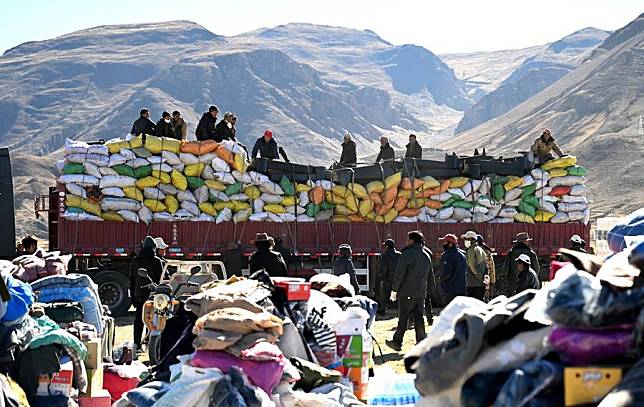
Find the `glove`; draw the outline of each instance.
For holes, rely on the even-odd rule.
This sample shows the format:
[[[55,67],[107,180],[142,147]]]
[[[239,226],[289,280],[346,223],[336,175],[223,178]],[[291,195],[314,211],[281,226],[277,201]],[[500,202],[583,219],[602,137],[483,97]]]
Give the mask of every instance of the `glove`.
[[[490,279],[489,275],[485,275],[483,281],[484,285],[488,286],[490,283]]]
[[[395,302],[397,299],[397,292],[393,291],[392,291],[390,296],[390,300],[391,302]]]

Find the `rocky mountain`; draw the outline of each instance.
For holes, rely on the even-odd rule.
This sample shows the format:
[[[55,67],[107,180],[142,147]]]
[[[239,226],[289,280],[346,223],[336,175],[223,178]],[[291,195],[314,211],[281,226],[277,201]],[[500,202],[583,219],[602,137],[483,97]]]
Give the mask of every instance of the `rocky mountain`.
[[[508,77],[501,82],[497,88],[480,98],[470,109],[466,110],[456,129],[457,134],[472,128],[488,120],[498,116],[508,111],[563,77],[581,63],[610,33],[594,28],[585,28],[552,43],[548,44],[542,49],[526,58]]]
[[[644,182],[644,134],[642,120],[644,110],[644,14],[626,26],[612,33],[576,68],[556,82],[504,114],[463,133],[440,146],[450,151],[470,153],[477,147],[486,146],[488,152],[495,154],[512,154],[520,150],[526,150],[544,127],[550,128],[564,151],[578,156],[581,163],[589,169],[589,183],[594,192],[594,217],[609,213],[629,212],[644,205],[644,196],[640,187]]]

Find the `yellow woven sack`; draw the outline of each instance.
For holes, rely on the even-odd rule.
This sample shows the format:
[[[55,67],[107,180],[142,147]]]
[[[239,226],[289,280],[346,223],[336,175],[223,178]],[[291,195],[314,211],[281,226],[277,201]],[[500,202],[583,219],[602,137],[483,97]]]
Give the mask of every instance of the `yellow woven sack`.
[[[469,178],[465,177],[453,177],[449,179],[449,187],[452,188],[460,188],[467,184],[469,182]],[[439,185],[436,186],[440,186],[440,183]]]
[[[176,197],[172,195],[167,195],[164,201],[165,204],[168,212],[172,214],[173,214],[177,211],[179,207],[179,203]]]
[[[413,197],[415,191],[411,190],[402,189],[398,190],[398,192],[397,197],[409,199]]]
[[[248,196],[251,199],[258,199],[261,195],[261,193],[257,186],[249,186],[244,189],[244,194]]]
[[[380,181],[372,181],[368,183],[367,183],[365,187],[366,187],[367,191],[369,194],[374,193],[382,193],[385,189],[385,185]]]
[[[171,182],[171,178],[170,174],[163,172],[159,170],[153,170],[152,172],[152,176],[160,179],[161,183],[166,184],[170,184]]]
[[[120,216],[117,212],[111,211],[107,211],[109,212],[103,212],[100,217],[106,221],[113,221],[122,222],[124,221],[121,215]]]
[[[385,178],[384,185],[384,189],[387,189],[393,187],[398,187],[400,184],[402,180],[402,174],[403,173],[400,172],[393,174]],[[370,191],[368,192],[372,192],[374,191]]]
[[[330,220],[331,222],[340,223],[346,223],[350,222],[349,218],[345,215],[333,215]]]
[[[237,212],[242,210],[244,209],[248,209],[250,208],[250,204],[248,202],[240,201],[231,201],[232,205],[231,209],[233,212]]]
[[[146,206],[155,213],[162,212],[166,211],[167,207],[166,206],[162,201],[153,199],[145,199],[144,201],[144,205]]]
[[[351,191],[358,199],[362,199],[366,197],[368,195],[367,191],[365,187],[359,184],[355,183],[349,183],[347,187],[349,191]]]
[[[326,201],[333,204],[345,204],[347,200],[343,197],[334,194],[330,191],[326,191],[325,195],[326,197]]]
[[[162,138],[154,136],[146,135],[145,148],[154,154],[159,154],[163,151],[167,151],[172,152],[176,154],[180,153],[181,144],[179,140],[168,138]]]
[[[219,211],[223,210],[224,208],[228,208],[232,210],[235,206],[235,204],[233,202],[229,201],[228,202],[222,201],[218,201],[214,203],[213,202],[213,206],[214,210]]]
[[[67,193],[65,197],[65,203],[66,207],[76,207],[80,208],[83,200],[84,199],[80,196]]]
[[[560,177],[567,176],[568,174],[566,170],[561,168],[556,168],[548,171],[549,175],[554,178],[555,177]]]
[[[300,183],[296,184],[296,192],[298,193],[303,192],[307,192],[311,190],[312,188],[311,186],[306,184],[305,184]]]
[[[523,178],[520,177],[510,176],[508,181],[504,184],[504,190],[509,191],[515,188],[520,187],[523,183]]]
[[[161,181],[160,179],[155,177],[149,176],[136,180],[135,186],[142,190],[147,187],[156,187]]]
[[[423,185],[419,188],[422,190],[437,188],[440,186],[440,182],[431,176],[426,176],[421,178],[422,182],[423,180]]]
[[[207,180],[206,179],[205,184],[208,188],[213,189],[219,191],[225,191],[227,187],[226,185],[218,181],[214,180]],[[187,186],[187,179],[186,181],[186,188]]]
[[[240,153],[234,155],[234,162],[233,167],[238,171],[242,173],[242,174],[245,173],[248,167],[248,163]]]
[[[552,217],[556,214],[550,212],[539,210],[537,210],[534,219],[537,222],[549,222]]]
[[[334,185],[331,190],[333,194],[342,197],[346,197],[347,191],[347,187],[340,185]]]
[[[359,211],[360,215],[366,218],[369,213],[373,213],[374,207],[374,202],[368,199],[365,199],[360,202],[359,209]]]
[[[264,207],[264,211],[269,212],[275,214],[281,214],[286,213],[286,211],[284,207],[278,204],[266,204]]]
[[[377,215],[375,219],[375,222],[380,223],[384,223],[384,221],[385,221],[383,216],[379,215]]]
[[[132,138],[129,142],[129,147],[130,149],[134,149],[138,148],[143,147],[142,137],[139,135],[136,137]]]
[[[346,207],[353,213],[358,212],[358,205],[359,207],[358,201],[354,195],[349,191],[348,193],[347,191],[346,202]]]
[[[363,217],[368,220],[373,221],[375,220],[377,215],[376,214],[374,211],[372,211]]]
[[[173,186],[182,191],[186,190],[188,186],[187,178],[177,170],[173,170],[171,174],[171,181]]]
[[[198,164],[194,164],[186,165],[184,170],[184,174],[187,178],[188,176],[195,177],[200,177],[205,167],[205,163],[196,163]]]
[[[334,213],[338,215],[347,215],[347,216],[353,213],[355,213],[355,211],[352,211],[344,205],[336,205],[334,209],[335,209]]]
[[[282,199],[281,204],[283,206],[291,206],[295,205],[295,197],[293,196],[287,196]]]
[[[557,168],[566,168],[577,164],[577,158],[574,156],[566,156],[562,157],[548,161],[541,166],[542,169],[546,171]]]
[[[202,212],[212,216],[215,216],[216,212],[212,204],[208,202],[203,202],[198,204],[198,206],[201,211]]]
[[[396,209],[392,208],[383,216],[384,223],[389,223],[393,221],[398,215],[398,211]]]
[[[533,218],[529,215],[524,213],[518,213],[518,214],[514,216],[514,220],[518,222],[524,223],[528,223],[533,224],[535,223]]]
[[[130,186],[122,188],[122,189],[126,197],[132,199],[142,202],[144,201],[144,197],[142,191],[138,188],[135,186]]]
[[[98,216],[102,215],[101,214],[101,208],[99,204],[97,203],[92,203],[85,199],[83,199],[81,203],[80,208],[84,210],[85,212]]]
[[[124,140],[112,140],[114,141],[109,141],[105,144],[108,148],[109,153],[111,154],[115,154],[119,153],[122,149],[126,149],[130,148],[130,143]]]

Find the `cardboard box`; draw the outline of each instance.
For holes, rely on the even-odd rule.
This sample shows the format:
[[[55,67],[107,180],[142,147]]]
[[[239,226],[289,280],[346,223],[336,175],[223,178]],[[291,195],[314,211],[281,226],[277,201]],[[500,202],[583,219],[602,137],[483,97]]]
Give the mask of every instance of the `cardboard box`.
[[[60,363],[61,367],[60,371],[50,376],[45,375],[41,375],[37,377],[38,387],[35,394],[39,396],[62,395],[69,397],[71,392],[73,376],[73,364],[69,357],[62,357]]]
[[[87,348],[87,355],[85,359],[85,365],[86,369],[97,369],[101,366],[102,358],[102,340],[99,338],[94,338],[94,339],[83,341],[84,344]]]
[[[351,368],[347,368],[346,377],[349,378],[353,385],[354,394],[359,400],[364,401],[367,399],[367,393],[369,374],[369,367],[353,368],[349,367]]]
[[[87,369],[87,373],[88,385],[86,395],[92,397],[96,395],[101,393],[103,389],[103,369],[102,367],[98,369]]]
[[[373,349],[373,342],[371,336],[366,331],[361,335],[353,335],[349,336],[345,335],[340,335],[336,337],[336,341],[338,350],[338,354],[342,359],[344,367],[368,367],[370,363]]]
[[[80,396],[78,400],[79,404],[79,407],[111,407],[112,402],[110,394],[106,389],[101,389],[100,391],[92,396]]]
[[[564,397],[566,406],[574,406],[594,403],[598,402],[620,382],[622,377],[623,368],[619,367],[566,367],[564,370]]]

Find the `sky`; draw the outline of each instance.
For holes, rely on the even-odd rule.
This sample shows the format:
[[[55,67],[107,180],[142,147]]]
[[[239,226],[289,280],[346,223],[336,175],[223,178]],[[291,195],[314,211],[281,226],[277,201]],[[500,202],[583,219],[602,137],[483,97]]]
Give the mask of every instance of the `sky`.
[[[295,22],[320,24],[373,30],[384,39],[396,45],[411,43],[423,46],[436,53],[487,51],[528,47],[554,41],[579,29],[591,26],[607,30],[620,28],[636,18],[644,9],[642,0],[541,0],[537,1],[497,0],[450,0],[444,1],[420,0],[372,1],[354,0],[153,0],[2,0],[0,14],[0,53],[23,42],[44,40],[78,30],[101,25],[142,23],[175,20],[195,21],[217,35],[234,35],[260,28]]]

